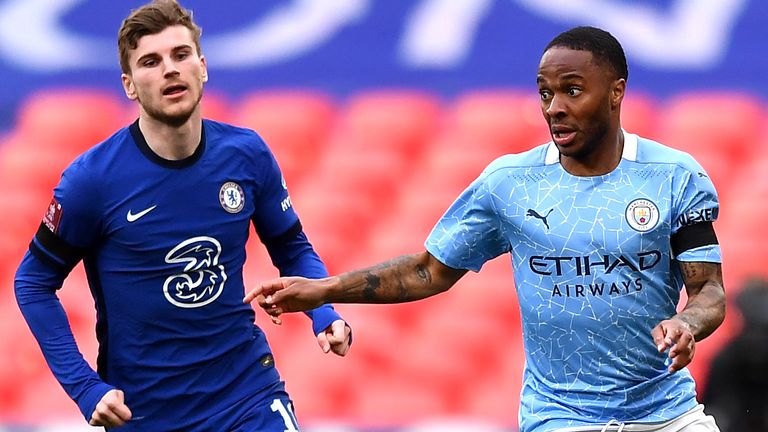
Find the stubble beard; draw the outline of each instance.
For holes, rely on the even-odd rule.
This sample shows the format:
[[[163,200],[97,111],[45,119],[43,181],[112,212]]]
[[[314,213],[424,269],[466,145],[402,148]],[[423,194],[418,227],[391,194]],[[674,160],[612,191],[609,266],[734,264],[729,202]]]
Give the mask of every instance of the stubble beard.
[[[156,108],[149,104],[144,104],[139,97],[138,101],[147,115],[154,120],[174,128],[177,128],[185,124],[191,117],[199,105],[201,101],[203,93],[202,88],[196,100],[190,109],[178,113],[172,114],[165,113],[161,110]]]

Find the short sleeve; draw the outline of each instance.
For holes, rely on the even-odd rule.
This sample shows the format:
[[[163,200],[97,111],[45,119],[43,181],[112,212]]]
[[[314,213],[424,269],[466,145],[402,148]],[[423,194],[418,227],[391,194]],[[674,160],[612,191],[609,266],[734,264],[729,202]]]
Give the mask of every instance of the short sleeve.
[[[425,243],[427,251],[449,267],[479,271],[484,263],[510,250],[510,243],[504,234],[502,224],[493,202],[494,197],[489,188],[489,175],[484,173],[459,196],[436,224]]]
[[[674,212],[672,224],[672,236],[680,235],[683,230],[691,231],[691,227],[701,224],[710,224],[717,220],[719,212],[719,202],[715,186],[703,168],[694,159],[690,158],[686,161],[684,174],[680,176],[681,181],[676,190]],[[701,245],[684,251],[675,257],[681,261],[721,262],[721,249],[715,240],[709,244]]]

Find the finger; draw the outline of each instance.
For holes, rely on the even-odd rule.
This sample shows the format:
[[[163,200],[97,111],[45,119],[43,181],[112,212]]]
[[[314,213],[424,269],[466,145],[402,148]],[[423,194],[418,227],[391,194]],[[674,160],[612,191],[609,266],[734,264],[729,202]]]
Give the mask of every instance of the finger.
[[[672,364],[670,365],[668,369],[670,373],[674,373],[679,370],[685,367],[690,362],[690,358],[685,355],[677,355],[673,360]]]
[[[283,288],[283,284],[280,278],[266,281],[259,284],[255,287],[248,293],[247,293],[243,299],[243,303],[249,303],[254,300],[257,296],[262,295],[267,296]]]
[[[117,405],[113,409],[114,414],[119,418],[122,423],[129,421],[132,417],[132,413],[128,407],[128,406],[124,404]]]
[[[113,412],[124,422],[129,421],[132,417],[132,413],[129,408],[124,402],[124,392],[121,390],[117,390],[116,394],[117,398],[117,402],[111,407]]]
[[[331,345],[329,341],[328,342],[328,337],[325,331],[323,331],[317,335],[317,340],[319,345],[321,349],[324,353],[328,353],[331,349]]]
[[[681,336],[683,332],[679,327],[675,327],[666,331],[664,341],[666,345],[670,346],[674,345]]]
[[[345,356],[347,353],[349,349],[349,344],[345,342],[344,343],[336,345],[335,345],[331,348],[334,353],[340,356]]]
[[[271,306],[266,302],[265,296],[262,294],[260,294],[255,297],[255,300],[259,306],[265,309],[266,309]]]
[[[692,343],[694,339],[690,333],[683,333],[678,339],[670,351],[669,357],[672,358],[682,353],[690,353],[692,347]]]
[[[660,323],[650,332],[659,352],[663,352],[667,347],[664,342],[665,333],[664,328]]]
[[[96,426],[114,427],[121,426],[125,423],[113,412],[107,407],[103,405],[102,409],[98,409],[94,414],[91,419],[90,424]]]
[[[270,315],[270,318],[273,323],[277,325],[281,325],[282,324],[282,320],[279,317]]]
[[[345,333],[346,323],[342,320],[335,320],[331,325],[331,333],[328,337],[329,342],[333,345],[337,345],[342,343],[346,340]]]

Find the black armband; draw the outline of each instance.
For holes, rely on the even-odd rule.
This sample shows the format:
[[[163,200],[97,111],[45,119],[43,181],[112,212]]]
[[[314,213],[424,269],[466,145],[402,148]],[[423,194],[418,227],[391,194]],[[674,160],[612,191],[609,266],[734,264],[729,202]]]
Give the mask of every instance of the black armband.
[[[671,236],[671,246],[674,257],[686,251],[703,246],[719,244],[712,222],[701,222],[695,224],[686,226],[679,229],[676,233]]]
[[[29,244],[29,250],[36,257],[48,265],[58,269],[67,273],[84,257],[86,249],[72,246],[51,231],[45,224],[41,223],[34,238],[45,250],[45,251],[40,248],[34,240]]]

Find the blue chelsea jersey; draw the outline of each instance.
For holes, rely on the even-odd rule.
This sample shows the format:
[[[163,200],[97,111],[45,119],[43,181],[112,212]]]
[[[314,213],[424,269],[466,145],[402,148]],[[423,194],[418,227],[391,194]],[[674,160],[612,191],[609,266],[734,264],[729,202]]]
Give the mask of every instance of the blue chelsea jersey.
[[[560,166],[558,149],[551,142],[521,154],[504,156],[494,161],[452,205],[433,230],[425,244],[430,253],[450,267],[479,271],[483,263],[505,252],[510,252],[521,313],[526,360],[520,410],[520,432],[547,432],[563,427],[605,423],[610,420],[652,422],[671,420],[696,406],[694,382],[687,368],[670,375],[667,353],[658,353],[650,332],[661,321],[675,315],[683,280],[676,261],[721,262],[719,245],[700,246],[674,255],[669,239],[683,226],[716,220],[719,206],[714,186],[702,168],[689,155],[625,132],[623,155],[618,167],[608,174],[591,177],[572,176]]]
[[[64,173],[45,221],[49,229],[73,251],[80,251],[97,306],[98,373],[106,383],[125,391],[125,399],[134,417],[125,430],[191,430],[215,413],[227,412],[233,405],[258,397],[259,391],[280,382],[265,336],[254,324],[254,310],[242,301],[244,290],[242,268],[246,258],[245,247],[251,222],[262,240],[278,237],[300,226],[276,162],[268,148],[253,131],[204,120],[202,141],[193,155],[181,161],[163,160],[151,151],[138,128],[138,121],[82,155]],[[34,252],[55,261],[65,256],[37,236],[31,247]]]

